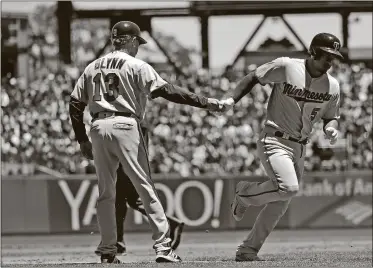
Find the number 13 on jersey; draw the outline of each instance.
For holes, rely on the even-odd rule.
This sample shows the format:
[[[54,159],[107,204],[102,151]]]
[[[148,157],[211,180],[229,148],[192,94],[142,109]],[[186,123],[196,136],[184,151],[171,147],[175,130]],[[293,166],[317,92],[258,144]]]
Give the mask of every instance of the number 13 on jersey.
[[[113,102],[114,101],[118,98],[119,84],[119,78],[117,74],[113,73],[109,73],[106,75],[104,75],[104,90],[103,95],[105,100],[109,102]],[[96,101],[101,101],[101,78],[102,74],[101,73],[97,73],[93,79],[94,87],[94,91],[93,100]]]

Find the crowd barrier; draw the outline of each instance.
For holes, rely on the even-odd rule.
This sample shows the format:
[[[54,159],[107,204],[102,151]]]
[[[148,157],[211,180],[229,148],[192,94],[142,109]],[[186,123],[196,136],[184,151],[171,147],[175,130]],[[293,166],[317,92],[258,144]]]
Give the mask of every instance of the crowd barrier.
[[[96,176],[73,175],[62,179],[58,179],[47,176],[11,176],[2,178],[2,234],[64,233],[89,233],[98,231],[96,215],[96,203],[98,195]],[[286,213],[278,224],[276,228],[323,228],[348,227],[352,228],[371,227],[372,223],[372,171],[362,172],[305,174],[299,193],[292,201]],[[230,204],[233,197],[236,183],[241,180],[262,181],[267,178],[238,176],[228,177],[190,177],[190,178],[158,176],[154,178],[156,187],[167,214],[178,218],[185,222],[187,230],[211,230],[216,229],[223,230],[251,228],[261,207],[250,207],[242,221],[236,223],[230,214]],[[125,224],[126,232],[149,230],[147,219],[140,214],[130,209]]]

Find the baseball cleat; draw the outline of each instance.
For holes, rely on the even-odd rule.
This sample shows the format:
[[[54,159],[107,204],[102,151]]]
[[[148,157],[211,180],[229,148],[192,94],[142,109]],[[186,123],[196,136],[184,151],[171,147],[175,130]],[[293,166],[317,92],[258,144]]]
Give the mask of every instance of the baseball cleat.
[[[117,255],[125,255],[126,253],[126,247],[124,243],[125,242],[118,242],[116,243],[117,251]],[[93,252],[98,256],[101,256],[101,252],[97,249]]]
[[[238,183],[236,187],[236,191],[234,199],[231,205],[231,210],[233,218],[237,221],[241,221],[242,220],[247,209],[247,207],[246,207],[239,202],[238,197],[239,199],[238,194],[239,190],[243,187],[241,186],[247,182],[244,181],[242,181]]]
[[[117,259],[115,255],[103,254],[101,256],[101,263],[106,263],[121,264],[122,262],[118,259]]]
[[[181,258],[174,252],[172,248],[167,249],[169,250],[158,251],[156,255],[156,261],[157,263],[172,262],[181,262]]]
[[[171,219],[170,224],[170,230],[171,248],[174,250],[176,250],[179,245],[181,241],[181,235],[183,231],[184,225],[184,223],[182,222],[172,221]]]
[[[243,253],[236,253],[235,261],[238,262],[242,262],[259,261],[264,261],[256,255],[257,254]]]
[[[125,242],[118,242],[116,243],[117,251],[117,255],[125,255],[126,253],[126,247],[124,243]]]
[[[172,248],[171,249],[170,243],[165,243],[165,244],[154,247],[156,252],[156,261],[157,263],[172,262],[181,262],[181,258],[176,254]]]

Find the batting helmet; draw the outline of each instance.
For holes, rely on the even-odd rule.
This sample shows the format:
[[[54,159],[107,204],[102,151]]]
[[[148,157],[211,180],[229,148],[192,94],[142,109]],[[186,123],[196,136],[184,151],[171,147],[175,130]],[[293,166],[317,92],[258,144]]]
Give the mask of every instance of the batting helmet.
[[[318,51],[322,50],[323,51],[337,56],[338,57],[343,59],[343,57],[339,50],[340,50],[341,44],[339,39],[335,36],[329,33],[319,33],[312,39],[309,50],[312,56],[313,55],[314,56],[318,54]]]
[[[136,36],[138,39],[140,44],[146,44],[147,42],[140,36],[141,32],[139,26],[136,24],[130,21],[119,21],[121,22],[117,22],[113,27],[111,33],[111,38],[113,39],[118,38],[122,36],[128,35],[132,36]]]

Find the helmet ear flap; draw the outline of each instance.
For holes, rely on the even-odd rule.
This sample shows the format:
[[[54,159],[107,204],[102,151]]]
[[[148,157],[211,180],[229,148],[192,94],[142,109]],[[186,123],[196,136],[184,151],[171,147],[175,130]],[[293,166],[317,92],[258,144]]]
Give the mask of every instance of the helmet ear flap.
[[[319,48],[317,47],[312,47],[314,46],[310,47],[310,52],[311,56],[313,56],[315,60],[317,60],[321,57],[321,53]]]
[[[314,47],[312,45],[309,50],[309,54],[312,56],[316,56],[316,52]]]

